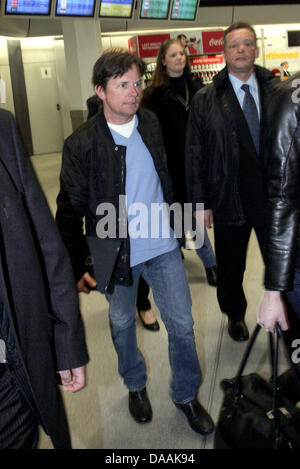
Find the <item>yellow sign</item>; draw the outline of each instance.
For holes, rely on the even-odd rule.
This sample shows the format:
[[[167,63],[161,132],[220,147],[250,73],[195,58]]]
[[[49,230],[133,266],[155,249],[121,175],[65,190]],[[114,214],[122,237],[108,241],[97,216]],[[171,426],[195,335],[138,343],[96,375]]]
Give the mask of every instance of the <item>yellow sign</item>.
[[[276,52],[268,52],[265,57],[266,60],[273,60],[290,59],[294,59],[299,58],[299,52],[278,52],[274,51]]]

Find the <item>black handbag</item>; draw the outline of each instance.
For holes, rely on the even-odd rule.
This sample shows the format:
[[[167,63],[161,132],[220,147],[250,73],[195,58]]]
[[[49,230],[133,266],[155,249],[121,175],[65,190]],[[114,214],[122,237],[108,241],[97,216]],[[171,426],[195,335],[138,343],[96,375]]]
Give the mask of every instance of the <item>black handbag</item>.
[[[281,392],[278,382],[278,362],[279,338],[282,338],[289,362],[295,388],[299,390],[300,396],[300,374],[290,357],[287,344],[279,326],[275,326],[275,345],[273,341],[273,336],[269,332],[272,372],[272,377],[269,382],[256,373],[243,374],[247,361],[261,327],[257,325],[251,337],[236,377],[231,379],[225,379],[220,383],[225,395],[216,428],[214,443],[214,449],[300,449],[300,409]]]

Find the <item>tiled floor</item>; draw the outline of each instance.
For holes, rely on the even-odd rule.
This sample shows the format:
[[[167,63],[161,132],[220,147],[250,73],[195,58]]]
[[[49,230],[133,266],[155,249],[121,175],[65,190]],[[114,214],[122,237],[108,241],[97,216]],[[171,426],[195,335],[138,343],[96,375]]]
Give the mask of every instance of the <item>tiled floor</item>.
[[[128,394],[117,373],[117,361],[110,335],[107,310],[107,303],[104,297],[94,291],[89,295],[81,294],[80,299],[90,357],[88,368],[88,386],[77,394],[63,393],[71,431],[73,447],[92,449],[134,449],[190,449],[213,448],[213,436],[203,438],[191,430],[184,416],[174,405],[168,395],[169,368],[167,346],[167,335],[159,316],[159,312],[153,303],[155,312],[162,326],[160,331],[155,333],[144,330],[137,318],[137,333],[139,345],[145,357],[148,368],[148,391],[153,409],[153,421],[146,425],[140,425],[134,422],[128,412]],[[227,331],[227,320],[220,312],[216,296],[216,289],[206,284],[205,271],[195,252],[185,250],[185,265],[193,300],[193,313],[197,348],[203,373],[203,381],[199,393],[200,400],[216,421],[223,397],[219,384],[221,379],[233,377],[236,372],[246,343],[235,343],[229,337]],[[257,307],[262,294],[262,284],[263,266],[255,236],[250,241],[245,279],[245,290],[248,301],[248,308],[246,320],[251,332],[254,328],[256,323]],[[60,154],[31,157],[33,163],[53,213],[55,209],[55,201],[58,191],[58,181],[60,166]],[[263,330],[259,336],[257,345],[249,362],[249,371],[258,371],[268,375],[267,336]],[[40,448],[52,448],[51,444],[47,436],[42,432],[40,442]]]

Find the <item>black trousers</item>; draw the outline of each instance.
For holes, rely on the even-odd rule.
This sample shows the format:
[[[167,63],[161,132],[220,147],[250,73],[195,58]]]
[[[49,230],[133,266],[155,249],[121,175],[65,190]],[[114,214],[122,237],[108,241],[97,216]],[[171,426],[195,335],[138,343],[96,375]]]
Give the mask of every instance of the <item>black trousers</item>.
[[[256,234],[262,255],[264,247],[264,226],[254,226],[246,224],[240,225],[232,225],[214,224],[215,252],[217,264],[217,274],[218,278],[217,285],[217,296],[221,311],[227,314],[230,319],[235,320],[242,320],[246,314],[247,303],[243,288],[243,281],[246,264],[247,249],[251,232],[253,228]]]
[[[25,399],[20,392],[12,374],[5,364],[0,364],[0,449],[36,449],[38,441],[38,424]]]
[[[146,281],[144,280],[142,276],[140,276],[137,292],[137,296],[136,305],[137,309],[145,311],[150,309],[151,308],[151,304],[148,298],[149,292],[150,292],[150,288]]]

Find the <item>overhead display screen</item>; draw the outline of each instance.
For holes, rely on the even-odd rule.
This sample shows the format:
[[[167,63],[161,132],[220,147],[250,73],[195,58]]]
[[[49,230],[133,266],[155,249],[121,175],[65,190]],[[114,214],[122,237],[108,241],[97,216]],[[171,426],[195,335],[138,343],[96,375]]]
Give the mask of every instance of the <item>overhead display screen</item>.
[[[300,44],[300,31],[288,31],[288,47],[292,47],[299,46]]]
[[[299,0],[290,0],[286,1],[282,0],[200,0],[200,9],[201,7],[224,6],[244,6],[267,5],[282,5],[287,3],[290,4],[299,4]]]
[[[175,20],[193,20],[195,19],[198,0],[173,0],[172,6],[171,15],[170,19]]]
[[[170,0],[143,0],[142,3],[140,14],[140,18],[143,19],[167,19],[168,17],[169,6]]]
[[[51,0],[6,0],[5,10],[5,14],[20,15],[42,15],[49,16],[51,11]]]
[[[57,0],[55,14],[58,16],[70,16],[89,17],[93,17],[95,9],[95,0]]]
[[[132,14],[133,6],[133,0],[101,0],[100,5],[100,17],[104,17],[125,18],[131,18]]]

